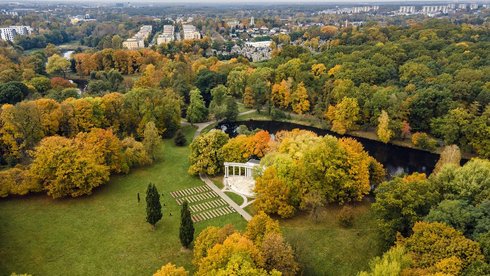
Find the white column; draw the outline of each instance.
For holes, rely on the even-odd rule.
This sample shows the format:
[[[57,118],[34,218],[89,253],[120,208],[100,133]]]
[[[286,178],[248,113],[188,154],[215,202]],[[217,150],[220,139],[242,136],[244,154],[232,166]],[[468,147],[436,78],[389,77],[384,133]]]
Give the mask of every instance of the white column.
[[[239,174],[241,177],[241,166],[239,166]]]

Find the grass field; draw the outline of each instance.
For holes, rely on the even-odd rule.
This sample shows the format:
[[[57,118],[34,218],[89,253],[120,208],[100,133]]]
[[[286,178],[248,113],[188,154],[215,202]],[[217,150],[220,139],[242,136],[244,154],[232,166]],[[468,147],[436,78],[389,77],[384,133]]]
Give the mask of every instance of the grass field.
[[[281,220],[281,226],[286,238],[294,248],[299,262],[301,263],[304,275],[333,275],[337,276],[348,275],[356,275],[359,271],[367,269],[370,260],[374,257],[382,253],[382,247],[375,221],[370,207],[370,203],[366,201],[354,206],[355,218],[354,224],[352,228],[344,228],[338,225],[337,215],[340,209],[340,206],[330,206],[323,211],[318,222],[314,222],[307,214],[300,214],[291,219],[285,220]]]
[[[152,166],[133,170],[127,175],[114,176],[109,183],[95,190],[92,195],[73,199],[54,200],[44,195],[36,195],[18,198],[0,199],[0,275],[8,275],[12,272],[40,275],[150,275],[166,262],[172,262],[189,270],[193,270],[191,263],[192,252],[181,249],[178,235],[180,208],[170,196],[168,192],[204,184],[200,180],[187,174],[188,162],[188,147],[176,148],[170,140],[165,142],[162,158]],[[160,193],[164,194],[162,201],[165,205],[163,218],[157,225],[157,231],[152,231],[145,219],[145,191],[149,182],[155,183]],[[234,224],[237,229],[243,229],[246,223],[237,213],[202,222],[196,224],[196,234],[209,225],[224,225],[228,223]],[[193,135],[194,129],[187,127],[185,131],[189,142]],[[141,203],[137,203],[137,192],[141,195]]]

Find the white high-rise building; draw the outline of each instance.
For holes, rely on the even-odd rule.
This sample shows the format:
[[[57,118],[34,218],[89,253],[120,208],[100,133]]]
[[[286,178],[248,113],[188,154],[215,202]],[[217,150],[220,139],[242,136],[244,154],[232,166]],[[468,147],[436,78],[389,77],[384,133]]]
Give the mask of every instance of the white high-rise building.
[[[479,8],[477,7],[479,7],[477,3],[474,3],[470,4],[470,10],[475,10]]]
[[[458,4],[458,9],[462,10],[466,10],[467,8],[467,4],[461,3],[462,4]]]
[[[449,7],[446,5],[442,5],[440,6],[424,6],[422,7],[422,11],[424,14],[428,14],[443,13],[445,14],[449,12]]]
[[[411,14],[415,13],[415,6],[400,6],[399,11],[399,13],[406,14]]]
[[[255,24],[254,17],[252,16],[250,20],[250,26],[254,26]]]
[[[157,39],[157,44],[159,45],[163,43],[168,43],[174,40],[175,39],[174,34],[174,30],[175,30],[173,25],[164,25],[163,32],[163,33],[158,36]]]
[[[24,36],[29,35],[32,33],[32,28],[29,26],[8,26],[10,27],[0,28],[0,38],[3,40],[7,41],[11,41],[13,42],[15,37],[18,35]]]
[[[201,39],[201,36],[199,32],[197,31],[195,26],[191,25],[182,25],[183,30],[184,34],[184,40],[190,40],[197,39]]]

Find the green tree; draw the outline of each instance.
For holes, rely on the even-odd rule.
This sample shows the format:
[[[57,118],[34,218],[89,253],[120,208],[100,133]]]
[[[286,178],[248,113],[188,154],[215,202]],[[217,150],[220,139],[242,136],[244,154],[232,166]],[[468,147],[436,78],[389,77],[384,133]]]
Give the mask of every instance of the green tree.
[[[194,228],[190,210],[189,211],[188,202],[184,201],[182,205],[181,214],[181,221],[179,231],[179,236],[181,243],[185,248],[189,248],[189,247],[192,242],[194,238]]]
[[[54,54],[48,58],[48,63],[47,61],[46,69],[47,73],[52,74],[63,74],[63,77],[66,77],[66,73],[70,67],[70,62],[66,59],[56,54]]]
[[[152,229],[155,230],[156,228],[156,224],[162,217],[162,207],[160,201],[160,195],[155,185],[151,183],[148,186],[146,194],[146,204],[147,202],[146,211],[147,215],[146,216],[146,221],[152,225]]]
[[[180,128],[176,133],[175,137],[174,138],[174,144],[177,146],[185,146],[187,144],[187,140],[184,134]]]
[[[213,130],[195,138],[190,145],[191,152],[189,157],[190,165],[188,172],[192,175],[196,175],[200,173],[205,173],[210,175],[214,175],[220,172],[223,165],[223,161],[221,152],[221,148],[228,142],[229,138],[227,134],[219,130]]]
[[[234,98],[230,96],[228,96],[225,101],[226,107],[225,113],[224,114],[224,118],[228,121],[234,121],[236,120],[239,113],[238,106]]]
[[[420,220],[429,213],[431,207],[439,202],[439,194],[435,186],[431,182],[426,180],[425,175],[421,174],[414,174],[403,178],[397,177],[390,181],[380,184],[376,190],[376,202],[371,206],[378,217],[386,239],[389,243],[393,241],[397,232],[399,232],[403,235],[408,235],[415,222]]]
[[[204,122],[207,118],[208,114],[208,110],[205,105],[203,98],[201,95],[200,91],[197,89],[195,89],[190,92],[190,103],[187,110],[187,114],[186,118],[191,124],[200,122]]]
[[[377,257],[373,259],[370,263],[370,271],[367,272],[365,271],[359,273],[358,276],[399,276],[404,269],[409,268],[411,261],[411,259],[403,246],[394,246],[388,251],[384,253],[382,257]]]
[[[162,142],[161,136],[159,135],[158,130],[155,125],[154,122],[148,122],[145,126],[143,144],[145,148],[145,149],[152,160],[156,160],[157,153]]]

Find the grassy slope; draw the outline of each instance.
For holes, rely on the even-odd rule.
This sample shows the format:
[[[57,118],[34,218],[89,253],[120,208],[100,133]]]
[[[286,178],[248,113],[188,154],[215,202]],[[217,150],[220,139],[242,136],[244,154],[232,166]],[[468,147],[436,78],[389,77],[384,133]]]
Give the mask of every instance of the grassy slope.
[[[291,219],[285,220],[281,220],[281,225],[286,238],[291,244],[295,250],[298,259],[303,267],[303,271],[305,275],[333,275],[337,276],[348,275],[356,275],[359,271],[367,269],[370,260],[374,257],[381,254],[382,250],[375,221],[369,208],[370,202],[364,202],[354,207],[355,215],[354,227],[348,229],[340,227],[337,222],[337,215],[340,209],[339,206],[332,206],[323,211],[320,221],[316,223],[309,219],[309,214],[300,214]]]
[[[172,262],[192,270],[190,251],[182,251],[178,236],[180,208],[170,196],[168,192],[203,184],[199,179],[188,175],[187,147],[178,148],[174,147],[172,141],[165,141],[163,158],[152,166],[133,170],[129,175],[114,176],[108,184],[96,190],[92,195],[74,199],[53,200],[46,196],[40,195],[11,199],[0,199],[0,276],[14,272],[27,272],[36,275],[150,275],[165,263]],[[156,183],[160,193],[165,194],[162,200],[166,205],[163,218],[157,225],[157,229],[154,233],[145,221],[145,191],[149,182]],[[196,234],[208,225],[221,225],[232,223],[239,229],[243,229],[246,223],[238,214],[231,214],[196,224]],[[193,129],[187,128],[185,131],[189,142],[194,132]],[[142,201],[138,204],[136,198],[139,191]]]

